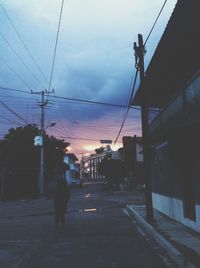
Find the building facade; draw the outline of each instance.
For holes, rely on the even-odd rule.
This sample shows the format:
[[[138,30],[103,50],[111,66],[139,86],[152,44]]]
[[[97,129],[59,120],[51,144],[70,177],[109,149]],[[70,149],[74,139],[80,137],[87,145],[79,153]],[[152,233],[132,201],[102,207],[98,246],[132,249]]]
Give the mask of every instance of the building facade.
[[[200,231],[200,141],[200,53],[199,49],[200,45],[200,32],[195,29],[200,23],[200,17],[198,13],[200,6],[200,2],[196,0],[178,0],[175,8],[146,72],[144,83],[140,87],[134,99],[134,104],[143,105],[161,110],[149,124],[149,147],[151,167],[151,171],[150,176],[152,184],[152,193],[153,207],[172,218],[192,228],[197,231]]]
[[[104,176],[99,174],[98,170],[98,166],[100,162],[112,152],[110,151],[104,151],[100,153],[93,154],[87,157],[85,157],[82,159],[82,163],[83,177],[85,181],[102,181],[104,180]]]
[[[144,183],[144,174],[143,157],[143,153],[142,138],[136,136],[132,137],[128,136],[124,136],[122,139],[123,143],[124,156],[124,160],[126,175],[130,183],[130,188],[131,190],[135,189],[138,185],[143,185]]]
[[[153,203],[155,208],[163,212],[169,216],[191,227],[196,230],[200,231],[200,197],[199,193],[200,189],[200,143],[199,139],[200,135],[200,127],[199,122],[200,116],[200,103],[197,103],[196,98],[200,92],[200,76],[199,74],[183,89],[179,93],[165,108],[151,123],[149,127],[150,136],[152,145],[151,150],[151,166],[153,197]]]
[[[71,153],[66,153],[64,156],[64,163],[68,165],[68,169],[66,171],[66,178],[69,184],[70,185],[77,182],[79,179],[80,181],[80,172],[79,165],[75,162],[79,160],[78,159],[75,154]]]
[[[105,178],[105,176],[101,175],[98,170],[98,166],[104,158],[112,157],[112,152],[113,152],[109,145],[108,145],[104,148],[105,147],[101,147],[95,150],[96,153],[91,155],[82,157],[81,164],[81,176],[82,180],[87,181],[103,181]]]

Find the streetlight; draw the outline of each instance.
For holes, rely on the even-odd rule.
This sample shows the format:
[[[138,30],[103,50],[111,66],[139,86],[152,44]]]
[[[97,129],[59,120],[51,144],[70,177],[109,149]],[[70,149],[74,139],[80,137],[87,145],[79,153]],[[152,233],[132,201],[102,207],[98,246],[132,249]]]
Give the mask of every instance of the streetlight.
[[[56,125],[56,122],[52,122],[51,124],[46,126],[45,130],[50,127],[52,127]]]

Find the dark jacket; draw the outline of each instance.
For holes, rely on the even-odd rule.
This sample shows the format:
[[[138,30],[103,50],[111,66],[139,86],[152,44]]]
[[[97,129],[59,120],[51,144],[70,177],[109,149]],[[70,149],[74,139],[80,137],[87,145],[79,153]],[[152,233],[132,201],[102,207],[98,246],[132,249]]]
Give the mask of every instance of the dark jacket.
[[[71,193],[70,190],[70,188],[67,182],[65,181],[67,180],[61,179],[63,180],[59,180],[56,186],[55,191],[54,199],[55,203],[61,204],[65,204],[69,201]]]

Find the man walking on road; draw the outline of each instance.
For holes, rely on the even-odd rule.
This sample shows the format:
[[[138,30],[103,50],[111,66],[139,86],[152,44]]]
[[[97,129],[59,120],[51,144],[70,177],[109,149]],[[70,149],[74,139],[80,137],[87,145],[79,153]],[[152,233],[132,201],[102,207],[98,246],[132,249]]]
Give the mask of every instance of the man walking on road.
[[[57,184],[55,190],[54,199],[55,217],[55,221],[56,229],[60,231],[62,231],[64,230],[65,220],[65,213],[67,208],[68,202],[70,198],[70,188],[65,177],[63,169],[62,169],[57,178]]]

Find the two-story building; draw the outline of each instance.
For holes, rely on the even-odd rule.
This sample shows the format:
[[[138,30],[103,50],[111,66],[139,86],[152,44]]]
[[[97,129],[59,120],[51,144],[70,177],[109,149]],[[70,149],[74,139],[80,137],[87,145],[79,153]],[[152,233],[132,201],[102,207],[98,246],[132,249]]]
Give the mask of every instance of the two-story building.
[[[82,166],[84,179],[88,181],[102,181],[104,180],[104,176],[98,173],[98,166],[104,158],[108,156],[108,155],[112,155],[112,151],[109,146],[100,152],[98,152],[89,156],[83,158],[82,161]]]
[[[141,105],[145,102],[148,107],[158,107],[160,111],[152,121],[149,121],[149,148],[151,155],[151,175],[153,207],[172,218],[200,232],[200,127],[200,32],[198,28],[200,24],[200,15],[199,17],[200,4],[199,0],[178,0],[175,8],[149,65],[146,72],[144,82],[139,88],[133,102],[134,105]]]
[[[80,174],[79,165],[75,162],[79,160],[78,159],[75,154],[71,153],[66,153],[64,156],[64,163],[69,167],[66,171],[66,178],[70,186],[72,184],[80,183]]]

